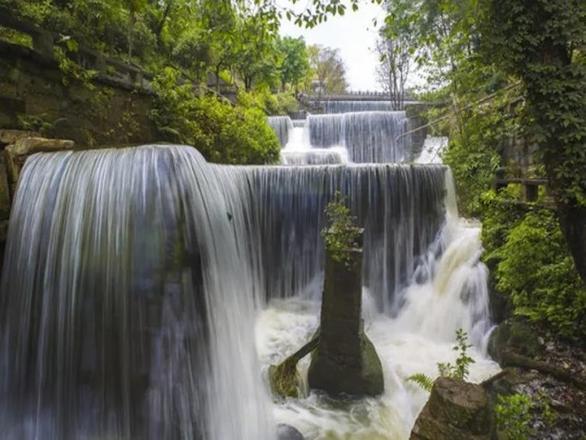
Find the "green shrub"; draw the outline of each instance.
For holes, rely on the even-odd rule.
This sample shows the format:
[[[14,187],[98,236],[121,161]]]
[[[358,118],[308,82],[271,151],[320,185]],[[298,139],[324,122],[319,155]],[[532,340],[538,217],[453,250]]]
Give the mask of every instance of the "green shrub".
[[[497,287],[501,293],[509,294],[515,307],[515,313],[546,324],[561,336],[576,337],[586,336],[586,288],[576,272],[572,259],[568,252],[559,223],[553,212],[543,209],[528,213],[515,225],[510,230],[503,246],[495,252],[499,260],[496,270]]]
[[[250,92],[239,91],[238,96],[238,103],[244,107],[255,108],[261,110],[268,115],[286,115],[299,111],[299,103],[292,93],[284,93],[272,94],[268,88],[264,88]]]
[[[554,424],[555,416],[551,408],[549,400],[543,395],[539,395],[535,398],[522,394],[517,393],[505,396],[499,395],[495,407],[495,411],[499,438],[506,440],[526,440],[535,435],[536,431],[532,423],[535,414],[541,421],[548,425]]]
[[[495,407],[495,411],[497,419],[497,424],[500,436],[507,440],[526,440],[533,433],[533,429],[530,424],[531,422],[531,411],[533,404],[529,396],[521,394],[513,394],[508,396],[499,396]]]
[[[267,122],[264,113],[256,108],[234,107],[228,102],[221,100],[214,96],[196,96],[190,83],[181,84],[178,72],[168,67],[154,80],[153,87],[156,94],[155,107],[151,115],[153,120],[162,136],[169,141],[191,145],[198,149],[209,162],[235,164],[259,164],[275,162],[279,156],[280,146],[279,141]]]

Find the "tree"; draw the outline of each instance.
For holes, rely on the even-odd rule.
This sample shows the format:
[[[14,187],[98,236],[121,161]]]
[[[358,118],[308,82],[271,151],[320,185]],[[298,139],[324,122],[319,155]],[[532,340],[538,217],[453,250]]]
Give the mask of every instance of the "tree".
[[[282,58],[281,65],[279,70],[281,86],[284,91],[288,84],[296,88],[308,74],[310,68],[309,63],[309,59],[305,42],[302,37],[297,38],[287,37],[278,40],[277,47]]]
[[[484,43],[491,61],[495,62],[507,72],[521,79],[526,91],[527,112],[532,125],[532,136],[537,143],[556,202],[560,222],[570,250],[581,278],[586,281],[586,66],[582,55],[586,42],[586,3],[582,0],[488,0],[487,25],[484,29]]]
[[[280,54],[276,46],[277,36],[270,24],[256,14],[240,17],[235,37],[235,46],[233,49],[236,58],[235,67],[243,82],[246,90],[249,91],[255,83],[263,83],[273,87],[277,84],[279,74],[278,67],[281,63]]]
[[[309,46],[309,59],[314,82],[311,87],[320,94],[338,94],[346,92],[347,86],[345,75],[345,67],[343,61],[340,56],[338,49],[334,49],[320,46]]]
[[[378,80],[383,89],[389,96],[393,108],[399,110],[403,108],[405,96],[405,86],[410,72],[411,62],[411,48],[407,35],[387,35],[388,30],[383,30],[381,33],[377,42],[376,50],[379,57],[380,63],[377,67],[377,72]]]

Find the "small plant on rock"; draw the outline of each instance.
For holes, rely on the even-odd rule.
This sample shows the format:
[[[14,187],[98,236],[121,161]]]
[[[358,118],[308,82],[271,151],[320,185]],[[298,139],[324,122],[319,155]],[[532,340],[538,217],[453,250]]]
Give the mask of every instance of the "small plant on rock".
[[[468,337],[466,332],[462,329],[458,329],[456,332],[456,344],[452,349],[459,352],[455,365],[450,363],[438,363],[438,367],[440,374],[440,376],[445,377],[453,378],[465,381],[469,373],[469,368],[471,364],[475,362],[468,354],[468,349],[472,347],[472,345],[468,343]]]
[[[325,210],[328,226],[322,230],[322,236],[324,240],[327,251],[333,260],[349,266],[352,261],[351,254],[347,251],[359,247],[359,238],[363,229],[355,225],[356,219],[351,215],[349,207],[345,203],[344,197],[338,192],[337,192],[333,201],[328,204]]]

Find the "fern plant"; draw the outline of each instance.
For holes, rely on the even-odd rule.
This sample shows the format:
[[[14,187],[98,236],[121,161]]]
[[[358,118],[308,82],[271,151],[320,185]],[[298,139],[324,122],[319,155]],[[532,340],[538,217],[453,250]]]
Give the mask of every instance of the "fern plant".
[[[419,386],[424,390],[428,392],[431,392],[433,385],[434,380],[430,377],[422,373],[417,373],[408,377],[407,380],[415,383]]]

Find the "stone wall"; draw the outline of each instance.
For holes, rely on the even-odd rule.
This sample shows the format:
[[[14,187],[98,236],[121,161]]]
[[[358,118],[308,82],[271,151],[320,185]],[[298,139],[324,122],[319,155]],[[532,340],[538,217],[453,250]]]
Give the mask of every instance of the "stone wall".
[[[7,28],[30,38],[31,44],[22,43],[16,44],[0,39],[0,129],[35,129],[45,136],[72,139],[82,148],[104,145],[152,142],[156,140],[156,131],[149,117],[153,103],[150,82],[153,76],[136,65],[123,62],[80,44],[74,49],[68,47],[63,36],[39,27],[28,19],[16,16],[13,10],[0,7],[0,28]]]
[[[116,80],[106,75],[97,75],[88,83],[69,78],[60,70],[57,61],[32,49],[0,42],[0,128],[24,128],[40,130],[44,136],[72,139],[81,147],[135,143],[148,143],[156,140],[156,129],[148,117],[152,106],[152,97],[147,88],[136,86],[132,81]]]

